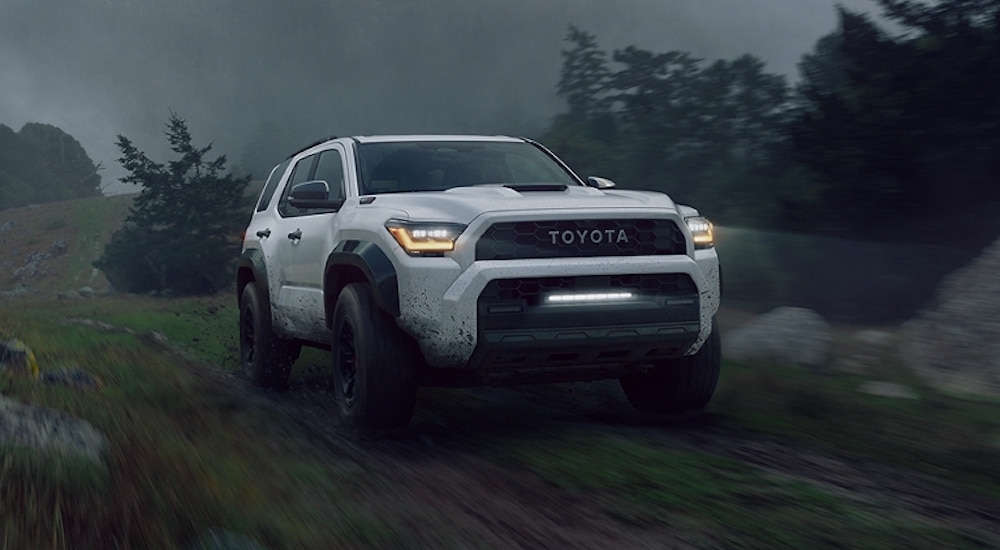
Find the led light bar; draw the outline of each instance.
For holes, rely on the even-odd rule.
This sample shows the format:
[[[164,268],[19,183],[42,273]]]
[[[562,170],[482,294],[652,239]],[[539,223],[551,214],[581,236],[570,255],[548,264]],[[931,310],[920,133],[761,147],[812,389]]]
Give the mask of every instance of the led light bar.
[[[582,303],[605,302],[610,302],[631,300],[635,295],[630,292],[594,292],[590,293],[554,294],[547,296],[547,303],[553,304],[562,303]]]

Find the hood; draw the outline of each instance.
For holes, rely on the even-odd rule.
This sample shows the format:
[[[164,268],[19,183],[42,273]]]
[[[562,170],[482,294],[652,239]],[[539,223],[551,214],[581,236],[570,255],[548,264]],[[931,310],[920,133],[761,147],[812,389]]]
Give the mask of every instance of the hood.
[[[546,190],[533,190],[526,186],[519,190],[499,185],[481,185],[483,186],[451,188],[445,191],[377,194],[372,206],[405,212],[407,219],[417,221],[452,221],[467,224],[480,214],[510,211],[523,212],[533,210],[580,210],[665,209],[676,213],[676,206],[668,196],[662,193],[645,191],[631,191],[612,189],[601,190],[594,188],[579,186],[556,191]]]

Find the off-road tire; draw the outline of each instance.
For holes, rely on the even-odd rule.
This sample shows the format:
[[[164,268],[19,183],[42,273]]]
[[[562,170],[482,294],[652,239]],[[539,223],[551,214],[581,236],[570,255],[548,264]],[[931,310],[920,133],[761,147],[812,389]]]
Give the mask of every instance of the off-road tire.
[[[658,362],[654,367],[644,372],[630,373],[620,378],[620,384],[630,404],[641,412],[676,415],[702,410],[712,398],[718,381],[721,363],[721,340],[716,320],[713,317],[711,334],[698,352],[693,355]]]
[[[300,346],[294,342],[277,336],[273,331],[270,317],[264,309],[254,283],[244,286],[240,302],[240,355],[242,367],[249,377],[252,385],[257,387],[281,390],[287,388],[292,364],[299,354]]]
[[[416,401],[419,352],[414,341],[399,328],[391,317],[378,308],[371,289],[367,284],[355,283],[346,286],[340,293],[334,311],[331,353],[335,396],[343,430],[356,435],[362,435],[403,426],[408,423],[412,415]]]

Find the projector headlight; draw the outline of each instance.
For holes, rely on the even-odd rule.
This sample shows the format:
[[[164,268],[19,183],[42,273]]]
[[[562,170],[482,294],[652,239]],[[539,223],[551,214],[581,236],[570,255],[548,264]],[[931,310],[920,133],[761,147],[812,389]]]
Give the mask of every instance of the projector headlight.
[[[714,247],[714,226],[706,217],[695,217],[685,218],[686,224],[692,236],[695,249],[708,249]]]
[[[409,222],[398,220],[390,220],[384,225],[387,229],[408,254],[415,256],[428,255],[438,255],[454,250],[455,242],[466,226],[460,224],[427,222]]]

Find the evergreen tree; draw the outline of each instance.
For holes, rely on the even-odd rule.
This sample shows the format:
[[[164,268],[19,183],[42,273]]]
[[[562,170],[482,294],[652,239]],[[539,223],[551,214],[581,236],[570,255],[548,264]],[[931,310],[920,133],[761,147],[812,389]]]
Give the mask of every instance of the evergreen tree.
[[[606,53],[598,48],[595,36],[570,24],[565,41],[572,44],[572,48],[562,51],[563,63],[557,88],[557,93],[566,98],[571,114],[578,117],[587,118],[603,113],[607,106],[605,95],[609,72],[606,63]]]
[[[124,225],[113,235],[102,256],[95,264],[118,289],[133,292],[167,291],[179,294],[198,294],[214,292],[231,282],[232,268],[239,249],[238,236],[245,218],[248,201],[243,194],[250,177],[236,177],[231,173],[223,174],[226,162],[225,155],[211,160],[206,157],[213,146],[195,147],[185,121],[171,112],[166,133],[171,149],[179,158],[166,164],[154,162],[127,138],[119,134],[117,144],[122,154],[119,162],[129,172],[120,181],[143,187]]]
[[[50,171],[58,182],[60,198],[80,198],[101,195],[100,186],[101,178],[98,173],[101,167],[93,162],[77,140],[57,127],[48,124],[34,123],[26,123],[18,134],[33,144],[46,162]]]
[[[55,126],[37,123],[27,123],[16,133],[6,125],[0,124],[0,210],[32,204],[100,195],[100,166],[94,164],[78,141]]]
[[[799,113],[791,129],[797,159],[825,179],[821,212],[814,212],[812,225],[823,230],[860,237],[953,244],[977,249],[990,241],[1000,229],[994,213],[1000,204],[1000,190],[995,183],[1000,175],[1000,75],[1000,3],[996,0],[942,0],[933,4],[908,0],[877,0],[883,9],[883,15],[905,31],[894,35],[867,17],[841,8],[839,29],[818,43],[813,53],[803,58]]]

